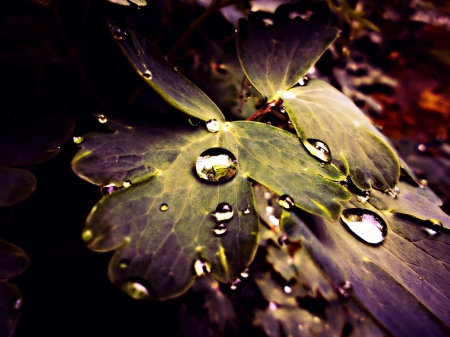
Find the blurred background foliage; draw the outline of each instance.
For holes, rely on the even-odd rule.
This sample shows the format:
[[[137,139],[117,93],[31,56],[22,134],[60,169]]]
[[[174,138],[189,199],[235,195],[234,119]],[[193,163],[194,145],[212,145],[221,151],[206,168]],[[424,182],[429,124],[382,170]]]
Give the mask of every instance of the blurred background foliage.
[[[163,116],[172,111],[134,72],[111,36],[108,23],[114,22],[139,31],[152,39],[178,69],[207,93],[231,119],[247,118],[261,102],[252,94],[250,104],[244,104],[246,90],[251,90],[242,78],[235,55],[235,31],[237,19],[246,16],[250,10],[272,10],[285,1],[173,0],[136,1],[79,0],[17,0],[3,3],[0,15],[0,73],[2,77],[0,128],[5,135],[12,125],[35,123],[41,125],[39,119],[65,118],[65,135],[55,135],[50,145],[59,148],[57,157],[38,163],[19,163],[36,177],[37,185],[30,197],[11,206],[0,207],[0,238],[22,248],[30,258],[30,266],[22,273],[0,274],[2,284],[14,284],[22,291],[23,303],[16,309],[16,295],[6,307],[5,312],[20,310],[21,315],[14,336],[44,335],[49,336],[148,336],[158,329],[168,336],[264,335],[269,332],[273,335],[290,334],[289,315],[299,315],[313,326],[331,299],[320,297],[328,292],[302,294],[302,303],[285,302],[291,309],[275,322],[264,316],[272,307],[267,275],[271,274],[279,286],[285,282],[266,259],[276,253],[271,244],[277,237],[269,231],[263,233],[261,247],[247,277],[243,277],[236,290],[203,278],[186,295],[166,302],[136,302],[110,284],[105,267],[110,258],[110,254],[95,254],[86,249],[80,238],[81,228],[90,208],[101,197],[98,189],[73,175],[70,164],[77,147],[68,138],[101,129],[92,113],[122,114],[152,110]],[[333,24],[341,29],[340,37],[319,61],[311,75],[325,79],[348,95],[394,143],[400,154],[424,184],[428,184],[444,201],[443,210],[450,212],[450,147],[448,140],[450,113],[450,4],[443,0],[423,1],[419,0],[361,1],[327,0],[333,14]],[[342,335],[365,334],[356,323],[345,321],[337,323]],[[283,118],[275,113],[265,115],[262,120],[284,128],[291,128]],[[22,150],[17,149],[1,156],[14,156]],[[4,142],[15,142],[14,134]],[[355,313],[359,309],[348,304]]]

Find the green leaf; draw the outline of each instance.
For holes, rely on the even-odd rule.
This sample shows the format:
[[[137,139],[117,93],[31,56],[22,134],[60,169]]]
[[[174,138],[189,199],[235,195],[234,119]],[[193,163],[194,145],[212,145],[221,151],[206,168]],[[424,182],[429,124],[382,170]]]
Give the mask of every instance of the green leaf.
[[[36,179],[34,175],[30,172],[26,170],[22,169],[14,168],[8,168],[0,167],[0,206],[10,206],[25,199],[33,193],[35,189],[36,185]]]
[[[334,27],[328,27],[329,21],[329,11],[326,3],[317,3],[314,13],[308,22],[298,17],[289,20],[290,11],[295,13],[295,7],[288,5],[280,5],[275,12],[273,19],[273,26],[266,26],[260,12],[251,12],[248,21],[244,19],[239,20],[237,39],[237,50],[243,68],[248,78],[259,92],[270,100],[278,97],[281,93],[295,85],[301,77],[306,74],[337,36],[338,30]]]
[[[363,190],[373,188],[383,190],[395,187],[400,176],[400,165],[395,152],[388,144],[382,134],[372,125],[370,121],[356,106],[348,97],[325,82],[317,79],[311,79],[307,86],[294,88],[285,93],[282,97],[288,113],[299,136],[303,139],[318,139],[327,144],[335,161],[340,162],[340,167],[347,167],[352,180],[357,187]]]
[[[297,230],[303,232],[302,246],[306,247],[311,256],[320,266],[324,263],[316,259],[316,250],[319,250],[319,256],[323,256],[322,251],[327,253],[327,265],[344,270],[348,276],[348,280],[353,286],[353,295],[392,335],[421,335],[426,336],[445,335],[449,333],[449,316],[450,294],[448,285],[449,273],[449,256],[445,253],[449,240],[448,233],[443,232],[437,236],[429,237],[409,220],[400,218],[388,212],[380,212],[367,203],[352,201],[354,205],[376,212],[385,219],[388,225],[388,233],[383,243],[376,247],[367,244],[357,239],[339,222],[333,222],[315,217],[302,216],[302,221],[296,221],[297,215],[291,212],[289,226],[298,225]],[[325,271],[336,286],[342,280]],[[396,310],[386,310],[387,306]],[[304,224],[308,222],[309,228]]]
[[[337,183],[326,178],[342,179],[342,174],[332,165],[322,167],[300,147],[296,136],[266,124],[251,122],[223,123],[219,132],[211,133],[202,128],[169,124],[163,124],[131,126],[108,120],[106,125],[116,131],[112,133],[97,133],[85,135],[81,150],[73,158],[73,169],[77,175],[97,185],[116,185],[119,189],[101,200],[93,209],[87,220],[83,235],[90,248],[97,251],[118,250],[111,261],[109,270],[110,278],[131,294],[136,290],[136,282],[145,286],[143,298],[167,298],[183,293],[192,283],[195,278],[193,265],[196,260],[203,259],[210,263],[213,275],[222,282],[229,282],[236,278],[252,260],[259,240],[259,224],[249,178],[267,186],[279,194],[290,194],[298,207],[331,219],[339,216],[341,209],[340,200],[347,200],[351,195]],[[227,182],[216,184],[199,178],[195,170],[195,164],[199,155],[210,148],[221,148],[229,151],[236,157],[238,170],[236,176]],[[213,230],[217,220],[212,216],[218,203],[226,202],[232,206],[235,215],[226,223],[227,233],[221,236],[214,235]],[[167,209],[160,209],[163,204],[167,205]]]
[[[224,117],[222,113],[210,98],[194,84],[181,74],[168,62],[157,48],[150,42],[137,34],[136,32],[130,31],[132,42],[128,41],[127,36],[122,36],[117,40],[119,45],[139,74],[157,93],[171,105],[177,109],[187,114],[202,120],[207,121],[213,119],[220,121],[224,121]]]

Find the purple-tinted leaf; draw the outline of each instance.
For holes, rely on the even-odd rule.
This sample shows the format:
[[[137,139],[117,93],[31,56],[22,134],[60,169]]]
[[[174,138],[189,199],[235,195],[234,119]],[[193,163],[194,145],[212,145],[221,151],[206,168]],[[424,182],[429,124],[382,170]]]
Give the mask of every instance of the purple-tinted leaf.
[[[34,192],[36,185],[36,179],[34,175],[30,172],[26,170],[17,168],[10,168],[0,167],[0,206],[10,206],[18,202],[23,200],[29,196]]]

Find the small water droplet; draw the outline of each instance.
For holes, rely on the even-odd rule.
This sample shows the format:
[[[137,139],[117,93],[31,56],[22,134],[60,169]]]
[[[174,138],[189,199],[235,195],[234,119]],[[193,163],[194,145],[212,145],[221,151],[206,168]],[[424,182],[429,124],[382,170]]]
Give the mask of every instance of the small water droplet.
[[[280,108],[280,112],[284,114],[285,112],[286,114],[286,107],[285,106],[281,106]]]
[[[123,288],[128,295],[135,299],[144,299],[149,297],[149,292],[147,288],[139,282],[127,281],[123,287]]]
[[[265,192],[264,193],[264,198],[268,200],[270,200],[272,198],[273,194],[271,192],[267,191]]]
[[[322,169],[325,165],[322,161],[319,166],[320,166]]]
[[[370,200],[370,191],[363,191],[362,195],[357,195],[356,198],[357,201],[363,203],[365,203]]]
[[[206,124],[206,126],[207,130],[213,133],[218,132],[220,129],[220,122],[214,119],[210,119]]]
[[[226,224],[222,223],[220,223],[215,225],[213,230],[215,235],[219,236],[223,235],[227,232],[227,228]]]
[[[147,69],[142,73],[145,78],[149,80],[151,80],[153,76],[151,71]]]
[[[212,148],[203,152],[198,158],[196,164],[196,172],[200,178],[212,182],[221,182],[226,181],[230,179],[236,174],[237,170],[237,161],[235,156],[229,151],[225,149],[221,148]]]
[[[274,302],[270,302],[269,305],[269,309],[273,311],[277,310],[278,309],[278,305]]]
[[[285,246],[285,245],[289,244],[289,240],[288,236],[284,233],[280,236],[279,236],[278,240],[278,244],[281,246]]]
[[[119,261],[119,268],[122,269],[127,269],[129,267],[130,263],[131,262],[127,259],[123,259]]]
[[[267,212],[265,213],[270,215],[274,214],[275,210],[275,208],[271,206],[267,206],[265,210]]]
[[[166,212],[169,208],[168,204],[164,203],[160,205],[159,210],[163,212]]]
[[[350,231],[367,243],[372,244],[378,244],[384,241],[387,234],[387,226],[383,219],[378,215],[372,211],[366,210],[359,208],[350,208],[344,210],[341,215],[341,219],[347,226]]]
[[[266,124],[270,126],[272,125],[270,121],[267,121]]]
[[[428,185],[428,184],[427,180],[423,179],[422,179],[418,182],[420,183],[420,187],[423,188]]]
[[[394,199],[396,199],[400,193],[400,189],[397,187],[392,188],[394,189],[386,189],[384,192],[388,194]]]
[[[112,193],[118,190],[118,187],[114,184],[112,183],[101,187],[100,190],[102,196],[104,196]]]
[[[249,268],[245,268],[245,270],[240,274],[242,278],[248,278],[249,276]]]
[[[107,122],[107,116],[103,114],[96,114],[94,115],[99,123],[103,124]]]
[[[302,77],[298,82],[299,85],[301,86],[305,86],[307,85],[309,81],[309,77],[306,75]]]
[[[279,205],[285,209],[288,210],[295,206],[295,204],[293,198],[288,195],[283,195],[279,197]]]
[[[421,276],[419,276],[418,279],[422,281],[423,281],[423,277]]]
[[[340,183],[341,186],[348,187],[348,181],[349,183],[348,179],[343,179],[345,180],[341,180]]]
[[[231,205],[225,202],[222,202],[217,205],[215,212],[213,215],[216,219],[216,221],[223,221],[230,220],[233,216],[234,214],[233,209]]]
[[[123,187],[126,188],[130,187],[132,184],[130,180],[127,180],[123,182]]]
[[[290,294],[292,292],[292,288],[290,286],[286,285],[285,287],[284,285],[284,289],[283,287],[285,293],[288,294]]]
[[[313,321],[318,324],[319,322],[320,324],[320,318],[316,316],[313,318]]]
[[[425,222],[424,231],[430,236],[435,236],[440,233],[443,227],[442,223],[440,221],[433,219],[431,219]]]
[[[239,148],[239,145],[237,144],[236,143],[235,148]]]
[[[210,273],[211,271],[211,264],[208,262],[202,259],[197,259],[194,263],[194,270],[196,275],[200,277],[200,276],[204,276]]]
[[[238,277],[237,279],[236,279],[231,283],[230,288],[231,290],[235,290],[237,289],[237,285],[242,282],[241,281]]]
[[[20,310],[22,307],[22,298],[18,298],[14,303],[13,305],[13,309],[16,310]]]
[[[304,139],[303,144],[306,149],[309,153],[323,162],[327,163],[331,162],[332,159],[331,152],[327,144],[320,140],[314,139]]]
[[[85,243],[89,243],[93,238],[93,234],[91,230],[88,229],[82,232],[82,239]]]
[[[349,292],[350,292],[352,288],[352,284],[348,281],[346,281],[338,287],[337,290],[344,298],[348,298],[349,296]]]
[[[178,72],[178,68],[177,67],[173,67],[174,71],[177,72]]]
[[[81,136],[74,136],[73,138],[73,142],[76,144],[81,144],[84,140],[85,139]]]
[[[116,25],[112,24],[110,24],[110,30],[113,36],[116,40],[122,40],[124,35],[125,35],[125,31],[121,28]]]
[[[191,125],[194,126],[198,126],[201,122],[201,120],[197,118],[193,117],[190,117],[188,120]]]
[[[250,209],[248,208],[246,208],[243,212],[244,215],[247,215],[251,213]]]
[[[422,152],[425,152],[427,150],[427,146],[424,144],[419,144],[417,147],[418,150]]]

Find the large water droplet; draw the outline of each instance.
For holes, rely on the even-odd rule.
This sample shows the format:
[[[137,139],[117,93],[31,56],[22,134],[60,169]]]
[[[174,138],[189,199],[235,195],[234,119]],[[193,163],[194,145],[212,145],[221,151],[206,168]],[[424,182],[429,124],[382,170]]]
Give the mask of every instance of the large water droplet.
[[[225,149],[221,148],[212,148],[203,152],[198,158],[196,164],[196,169],[198,176],[202,179],[213,182],[221,182],[226,181],[230,179],[236,174],[237,170],[237,161],[235,156],[229,151]]]
[[[114,184],[112,183],[101,187],[100,190],[102,196],[113,193],[114,191],[118,190],[118,187]]]
[[[305,86],[307,85],[309,81],[309,77],[305,75],[305,76],[301,78],[298,82],[299,85],[301,86]]]
[[[213,133],[218,132],[220,129],[220,122],[214,119],[210,119],[206,124],[206,126],[207,130]]]
[[[224,235],[227,231],[227,227],[226,224],[222,223],[219,223],[214,226],[213,232],[218,236]]]
[[[443,227],[442,223],[440,221],[433,219],[431,219],[427,221],[426,220],[424,230],[427,234],[431,236],[435,236],[440,233]]]
[[[305,139],[304,141],[303,139],[303,144],[307,151],[312,155],[322,161],[326,163],[330,163],[332,159],[331,152],[327,144],[320,140],[314,139]]]
[[[160,205],[159,210],[163,212],[166,212],[169,208],[168,204],[164,203]]]
[[[295,204],[293,198],[288,195],[283,195],[279,197],[279,205],[285,209],[288,210],[295,206]]]
[[[84,138],[80,136],[74,136],[73,138],[73,142],[76,144],[81,144],[83,142]]]
[[[224,221],[229,220],[233,217],[234,213],[231,205],[225,202],[223,202],[217,205],[214,215],[213,213],[213,215],[216,219],[218,221]]]
[[[91,230],[88,229],[82,232],[82,239],[85,243],[89,243],[93,238],[93,234]]]
[[[139,282],[127,281],[123,287],[123,288],[127,294],[129,294],[132,298],[137,299],[144,299],[149,297],[149,292],[147,288]]]
[[[370,244],[378,244],[383,241],[387,234],[387,226],[383,219],[378,215],[372,211],[366,210],[359,208],[350,208],[343,211],[341,217],[342,220],[353,233],[364,241]]]
[[[147,69],[142,73],[145,78],[149,80],[151,80],[153,76],[151,71]]]
[[[204,276],[210,273],[211,271],[211,264],[208,262],[202,259],[197,259],[194,263],[194,270],[196,275],[199,276]]]
[[[93,116],[95,116],[98,122],[103,124],[107,122],[107,116],[103,114],[96,114]]]

